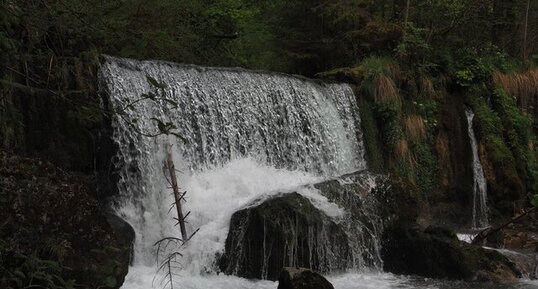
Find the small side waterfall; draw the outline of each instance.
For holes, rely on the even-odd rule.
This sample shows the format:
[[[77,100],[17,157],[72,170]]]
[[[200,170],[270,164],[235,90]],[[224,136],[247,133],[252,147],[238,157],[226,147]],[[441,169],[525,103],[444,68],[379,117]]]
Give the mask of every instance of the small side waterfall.
[[[466,107],[465,113],[467,118],[468,128],[468,133],[470,140],[472,150],[473,160],[472,166],[473,170],[473,200],[472,223],[472,227],[476,229],[488,227],[487,204],[487,185],[482,166],[479,158],[477,142],[474,131],[473,126],[474,112],[470,109]]]
[[[357,102],[351,88],[344,84],[328,84],[300,77],[283,74],[223,68],[211,68],[154,61],[139,61],[106,57],[100,71],[100,88],[108,95],[113,109],[123,112],[113,118],[114,138],[118,146],[117,165],[119,172],[118,187],[121,195],[118,213],[133,226],[137,234],[134,266],[127,277],[125,288],[149,288],[155,273],[156,265],[152,244],[163,237],[177,235],[172,216],[167,214],[172,199],[162,170],[166,144],[172,143],[174,160],[178,169],[181,189],[188,191],[186,209],[190,212],[188,230],[201,229],[183,251],[181,274],[203,283],[206,279],[197,276],[216,271],[215,255],[223,252],[231,215],[256,200],[267,198],[278,193],[297,191],[329,216],[339,213],[342,209],[322,195],[315,187],[306,185],[366,168]],[[148,137],[143,135],[159,130],[159,122],[173,124],[186,142],[167,136]],[[167,99],[140,100],[157,89],[146,76],[168,85],[163,91]],[[364,252],[379,251],[375,241],[373,247]],[[354,264],[366,264],[358,260],[354,260]],[[189,283],[184,276],[181,282]]]

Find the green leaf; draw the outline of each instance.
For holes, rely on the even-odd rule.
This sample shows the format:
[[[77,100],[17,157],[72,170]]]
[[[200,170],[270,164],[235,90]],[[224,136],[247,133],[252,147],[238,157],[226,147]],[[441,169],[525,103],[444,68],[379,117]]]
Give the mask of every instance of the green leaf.
[[[13,272],[15,276],[19,277],[21,279],[25,279],[26,277],[24,273],[19,270],[16,270]]]
[[[143,98],[152,99],[150,100],[155,100],[157,96],[158,95],[153,94],[155,93],[149,92],[148,93],[144,93],[141,95]]]
[[[159,130],[160,133],[164,134],[168,134],[170,130],[171,129],[175,127],[172,123],[169,122],[165,123],[159,119],[155,118],[151,118],[151,120],[153,120],[157,122],[157,126]]]
[[[169,103],[175,108],[179,107],[178,106],[178,103],[175,101],[167,98],[163,98],[164,101]]]
[[[108,287],[115,287],[117,282],[116,283],[116,279],[112,276],[110,276],[105,279],[104,285]]]
[[[98,249],[91,249],[90,252],[98,254],[103,254],[105,253],[104,250]]]
[[[538,194],[537,194],[535,195],[534,195],[533,199],[532,197],[531,203],[534,207],[538,207]]]
[[[167,87],[167,85],[163,83],[158,82],[156,79],[148,75],[146,75],[146,77],[148,81],[152,86],[163,89]]]
[[[183,141],[183,143],[187,144],[188,142],[188,140],[179,134],[174,132],[171,132],[169,133],[175,136],[181,140]]]

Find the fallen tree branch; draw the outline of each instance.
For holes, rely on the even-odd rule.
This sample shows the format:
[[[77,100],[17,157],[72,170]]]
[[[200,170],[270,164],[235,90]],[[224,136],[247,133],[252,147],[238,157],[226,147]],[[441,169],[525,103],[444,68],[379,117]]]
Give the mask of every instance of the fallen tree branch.
[[[521,219],[526,216],[530,213],[534,211],[537,207],[532,207],[534,208],[529,209],[505,222],[498,226],[493,228],[487,228],[479,232],[473,239],[471,243],[475,245],[479,244],[483,241],[485,240],[491,235],[501,230],[505,227]]]

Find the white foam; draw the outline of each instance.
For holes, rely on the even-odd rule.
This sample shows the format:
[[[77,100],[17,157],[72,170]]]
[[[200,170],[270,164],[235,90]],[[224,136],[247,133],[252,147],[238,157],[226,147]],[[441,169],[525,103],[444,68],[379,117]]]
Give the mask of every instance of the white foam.
[[[458,233],[457,236],[457,238],[461,241],[468,243],[471,243],[474,238],[476,234],[468,234]]]
[[[202,289],[206,288],[217,289],[277,289],[277,282],[263,280],[251,281],[246,279],[233,276],[227,276],[222,274],[218,275],[194,275],[182,274],[180,273],[174,277],[174,288],[183,289]],[[154,267],[142,266],[136,266],[131,268],[121,289],[140,289],[163,288],[164,282],[168,281],[164,280],[162,275],[156,275]]]
[[[337,289],[386,289],[393,288],[404,289],[419,288],[423,289],[430,288],[437,288],[435,287],[425,287],[415,284],[406,276],[400,276],[388,273],[368,273],[364,274],[350,273],[334,276],[330,276],[327,278],[333,285]]]
[[[307,198],[315,207],[323,212],[328,216],[336,220],[342,218],[345,214],[345,210],[336,204],[331,202],[316,189],[312,186],[305,186],[297,189],[297,193],[298,193]]]
[[[187,246],[181,249],[183,256],[180,261],[182,265],[177,271],[181,275],[197,279],[206,272],[213,272],[215,257],[217,253],[222,253],[229,228],[230,219],[233,213],[255,202],[263,200],[278,193],[295,191],[305,196],[318,208],[331,217],[337,218],[343,216],[344,210],[336,205],[331,203],[314,188],[304,185],[321,181],[319,177],[302,172],[279,169],[264,165],[251,158],[245,158],[232,161],[222,167],[217,167],[189,175],[180,174],[180,186],[187,191],[187,201],[184,205],[184,212],[191,211],[188,220],[187,228],[189,232],[200,229]],[[154,250],[151,245],[156,241],[164,237],[179,235],[178,229],[174,225],[172,219],[175,215],[174,209],[167,217],[150,213],[154,211],[166,212],[173,200],[169,193],[164,193],[161,198],[154,198],[154,202],[161,202],[151,211],[146,211],[142,218],[134,216],[135,208],[131,208],[129,204],[125,204],[121,211],[130,223],[141,222],[145,224],[133,224],[138,229],[136,237],[143,236],[146,241],[137,243],[138,251],[146,253],[135,255],[135,267],[131,269],[123,288],[143,288],[138,286],[147,286],[148,280],[153,279],[157,266],[154,259],[148,262],[147,252]],[[176,158],[176,164],[181,162]],[[164,221],[158,224],[159,220]],[[164,180],[154,180],[158,182]]]
[[[345,274],[326,276],[328,281],[332,283],[335,289],[434,289],[438,288],[436,280],[422,279],[418,281],[405,276],[400,276],[388,273],[347,273]],[[174,288],[183,289],[203,289],[207,288],[216,289],[276,289],[278,286],[278,282],[263,280],[250,280],[233,276],[219,275],[186,275],[180,274],[174,278]],[[139,289],[162,288],[160,281],[161,276],[155,277],[155,273],[152,267],[138,267],[132,268],[133,274],[128,275],[123,289]],[[527,284],[535,284],[530,280]]]
[[[262,200],[281,192],[289,192],[302,185],[318,181],[317,177],[298,171],[292,171],[277,169],[263,165],[250,158],[246,158],[233,161],[222,167],[198,173],[186,178],[183,183],[185,188],[188,192],[187,202],[184,207],[192,212],[188,218],[190,232],[200,227],[200,230],[184,250],[184,259],[192,275],[207,271],[215,258],[215,254],[223,251],[229,227],[230,219],[233,213],[251,204],[257,200]],[[320,201],[320,206],[329,207]]]

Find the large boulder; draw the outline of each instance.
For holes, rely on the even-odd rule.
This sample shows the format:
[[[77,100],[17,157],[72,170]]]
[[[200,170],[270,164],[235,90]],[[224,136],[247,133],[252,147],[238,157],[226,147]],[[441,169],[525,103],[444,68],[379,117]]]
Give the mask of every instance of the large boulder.
[[[458,240],[454,233],[438,227],[430,227],[424,230],[414,227],[393,225],[385,230],[383,237],[383,243],[382,254],[385,270],[397,274],[408,274],[436,278],[443,278],[463,280],[492,281],[507,281],[514,280],[521,275],[514,264],[498,252],[481,248]]]
[[[516,224],[512,224],[497,232],[488,237],[485,243],[487,247],[497,251],[514,263],[523,276],[523,278],[530,279],[534,279],[538,278],[538,271],[536,270],[538,266],[538,255],[535,253],[538,252],[538,235],[535,234],[536,230],[533,226],[535,222],[532,220],[527,219],[528,222],[521,222]]]
[[[279,279],[278,289],[334,289],[333,285],[328,281],[324,277],[318,273],[308,269],[300,268],[287,267],[282,270]]]
[[[225,252],[220,261],[221,270],[225,273],[247,278],[277,280],[283,267],[290,266],[296,266],[310,268],[323,272],[346,268],[350,258],[350,249],[347,236],[343,229],[323,212],[314,207],[308,199],[297,193],[289,193],[276,196],[261,203],[236,212],[231,219],[230,229],[225,246]]]
[[[535,252],[523,251],[517,250],[519,251],[504,249],[491,249],[500,253],[512,262],[513,262],[516,267],[522,274],[522,278],[529,279],[538,279],[536,268],[537,269],[538,264],[538,256]]]

